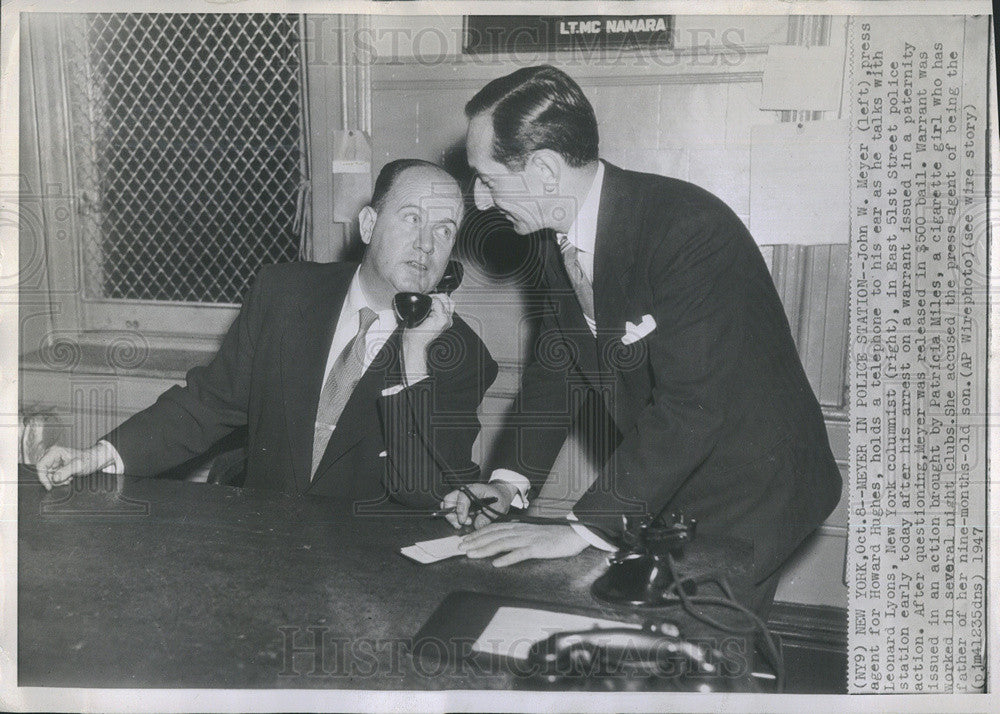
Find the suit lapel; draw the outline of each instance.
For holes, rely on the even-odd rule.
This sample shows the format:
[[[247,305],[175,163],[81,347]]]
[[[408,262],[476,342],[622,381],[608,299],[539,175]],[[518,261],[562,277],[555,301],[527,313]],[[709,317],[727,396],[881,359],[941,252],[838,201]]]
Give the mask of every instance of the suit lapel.
[[[598,327],[598,351],[603,369],[614,369],[616,349],[610,343],[621,339],[628,316],[634,259],[635,234],[640,223],[636,208],[638,201],[631,200],[622,170],[604,161],[605,171],[598,214],[594,267],[594,293],[596,320]]]
[[[284,329],[281,352],[282,393],[294,474],[298,492],[303,493],[310,485],[311,458],[314,427],[321,387],[325,379],[325,368],[338,318],[356,266],[337,265],[331,268],[330,279],[317,290],[315,297],[299,305],[298,316]]]

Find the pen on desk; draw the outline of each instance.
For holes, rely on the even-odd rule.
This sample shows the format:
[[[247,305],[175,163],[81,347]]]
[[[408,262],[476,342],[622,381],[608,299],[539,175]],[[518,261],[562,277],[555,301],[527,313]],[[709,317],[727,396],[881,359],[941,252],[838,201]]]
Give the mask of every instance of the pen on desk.
[[[477,502],[473,504],[470,510],[474,511],[483,509],[482,507],[491,505],[499,500],[495,497],[488,497],[483,499],[477,499]],[[445,509],[434,511],[430,514],[433,517],[439,517],[456,512],[456,507],[450,507]]]

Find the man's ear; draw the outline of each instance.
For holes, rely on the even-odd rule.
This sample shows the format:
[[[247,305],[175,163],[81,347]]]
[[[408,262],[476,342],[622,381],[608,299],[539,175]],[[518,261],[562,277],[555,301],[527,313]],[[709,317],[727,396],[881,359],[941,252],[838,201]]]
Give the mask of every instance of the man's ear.
[[[561,156],[556,152],[549,149],[541,149],[533,152],[529,158],[528,162],[538,174],[541,179],[543,184],[550,185],[558,185],[561,173],[562,165]]]
[[[365,206],[361,210],[358,217],[359,223],[359,229],[362,241],[366,245],[370,243],[377,218],[377,213],[373,207],[369,206]]]

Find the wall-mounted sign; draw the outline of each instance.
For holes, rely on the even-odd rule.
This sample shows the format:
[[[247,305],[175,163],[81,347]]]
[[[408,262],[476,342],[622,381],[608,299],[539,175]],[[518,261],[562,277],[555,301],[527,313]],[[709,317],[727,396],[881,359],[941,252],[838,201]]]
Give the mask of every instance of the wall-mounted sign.
[[[626,16],[604,15],[576,16],[465,16],[463,51],[470,54],[510,53],[543,50],[641,49],[671,48],[673,40],[673,17],[668,15],[642,15]]]

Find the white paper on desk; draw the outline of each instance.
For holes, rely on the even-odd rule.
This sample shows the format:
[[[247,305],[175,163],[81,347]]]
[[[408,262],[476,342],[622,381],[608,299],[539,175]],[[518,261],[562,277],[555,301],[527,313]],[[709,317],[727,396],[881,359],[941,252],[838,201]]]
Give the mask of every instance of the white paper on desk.
[[[422,564],[426,564],[465,554],[465,553],[457,548],[461,540],[460,536],[454,535],[438,539],[418,542],[413,545],[401,548],[402,554]]]
[[[844,68],[844,49],[842,45],[811,46],[787,45],[771,45],[768,50],[762,82],[760,110],[813,110],[828,111],[840,108]]]
[[[499,656],[526,660],[532,643],[545,639],[557,632],[624,627],[639,629],[641,625],[613,621],[585,616],[535,609],[503,606],[499,608],[471,648],[476,651]]]

